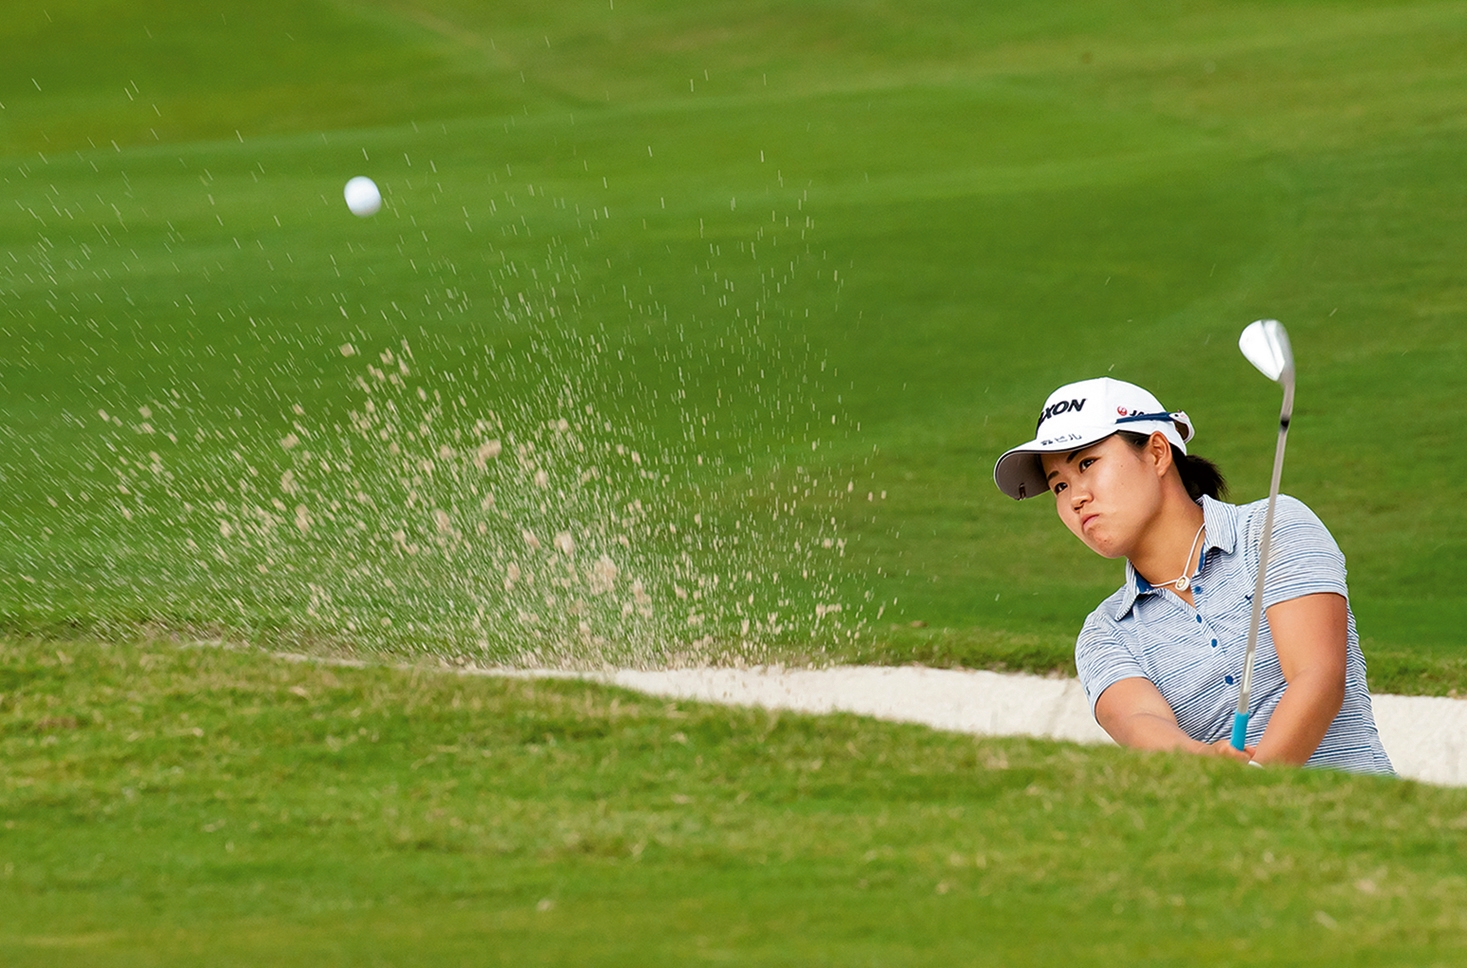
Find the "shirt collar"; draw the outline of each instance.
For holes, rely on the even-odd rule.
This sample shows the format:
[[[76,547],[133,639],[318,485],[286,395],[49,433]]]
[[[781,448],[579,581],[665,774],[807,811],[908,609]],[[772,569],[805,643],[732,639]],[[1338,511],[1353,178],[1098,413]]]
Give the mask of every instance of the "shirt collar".
[[[1236,547],[1237,531],[1237,507],[1204,495],[1200,500],[1204,516],[1205,531],[1202,545],[1204,558],[1208,549],[1214,549],[1224,554],[1232,553]],[[1156,590],[1146,579],[1138,574],[1128,559],[1126,565],[1126,579],[1115,607],[1114,619],[1120,621],[1131,611],[1140,596]]]
[[[1136,572],[1128,559],[1125,568],[1126,580],[1120,591],[1120,599],[1115,603],[1114,620],[1121,621],[1130,612],[1139,596],[1153,590],[1152,586]]]
[[[1204,549],[1214,548],[1225,554],[1231,554],[1236,548],[1238,525],[1238,507],[1205,495],[1200,499],[1204,513],[1205,531]]]

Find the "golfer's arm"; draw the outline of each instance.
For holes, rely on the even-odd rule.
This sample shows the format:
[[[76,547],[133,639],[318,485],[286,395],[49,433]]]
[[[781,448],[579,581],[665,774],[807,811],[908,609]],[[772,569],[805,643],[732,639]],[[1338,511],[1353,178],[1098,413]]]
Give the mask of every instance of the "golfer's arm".
[[[1097,721],[1119,745],[1140,749],[1201,752],[1206,745],[1190,738],[1179,726],[1174,711],[1149,679],[1137,677],[1120,680],[1107,688],[1097,701],[1095,710]]]
[[[1346,600],[1338,594],[1320,593],[1276,604],[1267,610],[1267,618],[1287,686],[1259,742],[1253,759],[1261,763],[1302,764],[1314,753],[1341,708],[1344,696],[1348,624]]]

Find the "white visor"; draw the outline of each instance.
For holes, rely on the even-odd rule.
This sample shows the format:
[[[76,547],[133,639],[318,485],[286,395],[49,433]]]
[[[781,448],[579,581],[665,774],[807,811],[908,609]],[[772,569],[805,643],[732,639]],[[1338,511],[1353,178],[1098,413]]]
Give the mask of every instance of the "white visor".
[[[1164,410],[1156,397],[1141,387],[1107,377],[1076,382],[1057,389],[1046,401],[1037,425],[1035,439],[1007,451],[999,458],[994,471],[995,483],[1004,493],[1017,500],[1048,492],[1048,488],[1039,455],[1046,453],[1068,453],[1094,444],[1120,431],[1131,431],[1146,435],[1159,432],[1185,455],[1187,442],[1194,436],[1193,424],[1185,412]]]

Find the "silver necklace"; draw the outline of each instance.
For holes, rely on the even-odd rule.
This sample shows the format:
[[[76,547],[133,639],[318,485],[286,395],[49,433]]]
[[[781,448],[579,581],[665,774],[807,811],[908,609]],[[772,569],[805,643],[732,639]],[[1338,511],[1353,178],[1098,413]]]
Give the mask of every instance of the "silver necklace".
[[[1196,548],[1205,527],[1205,522],[1199,528],[1190,548],[1184,566],[1184,574],[1173,581],[1167,583],[1179,592],[1184,592],[1191,586],[1191,580],[1186,571],[1191,563],[1192,555]]]

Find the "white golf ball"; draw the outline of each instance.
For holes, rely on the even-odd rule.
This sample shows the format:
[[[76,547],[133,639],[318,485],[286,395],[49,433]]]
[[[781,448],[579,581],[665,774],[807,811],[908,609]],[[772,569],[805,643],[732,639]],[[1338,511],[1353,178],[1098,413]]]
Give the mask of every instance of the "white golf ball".
[[[359,217],[365,218],[374,215],[380,210],[382,203],[382,196],[375,182],[370,177],[358,176],[350,179],[345,185],[344,196],[347,205],[351,212]]]

